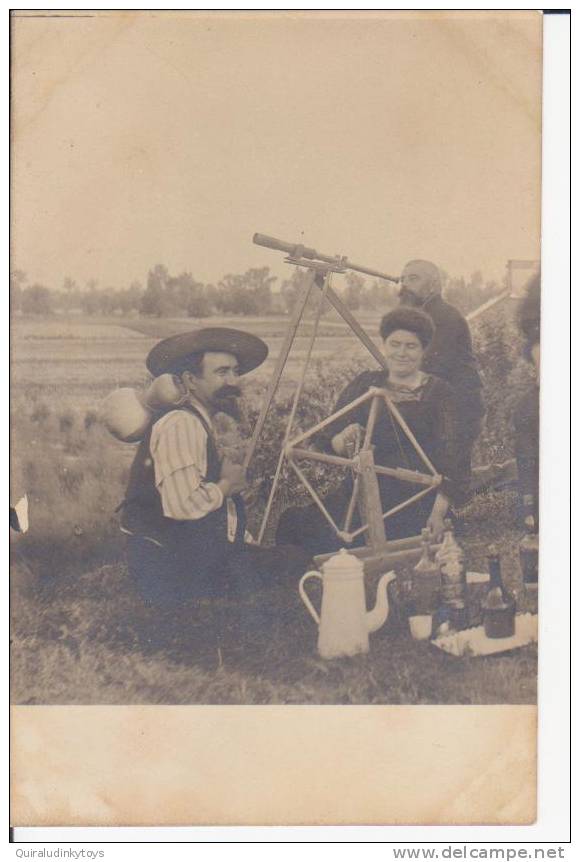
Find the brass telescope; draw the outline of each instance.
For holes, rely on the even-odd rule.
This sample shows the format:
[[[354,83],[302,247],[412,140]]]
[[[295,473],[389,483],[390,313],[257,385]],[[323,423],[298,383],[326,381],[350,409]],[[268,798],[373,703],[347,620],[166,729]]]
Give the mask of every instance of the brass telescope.
[[[330,264],[329,269],[339,272],[351,270],[392,282],[399,283],[399,278],[350,262],[346,257],[325,255],[315,250],[298,243],[292,243],[255,232],[253,239],[254,244],[275,250],[285,252],[288,256],[288,262],[300,264],[301,259],[324,262]]]

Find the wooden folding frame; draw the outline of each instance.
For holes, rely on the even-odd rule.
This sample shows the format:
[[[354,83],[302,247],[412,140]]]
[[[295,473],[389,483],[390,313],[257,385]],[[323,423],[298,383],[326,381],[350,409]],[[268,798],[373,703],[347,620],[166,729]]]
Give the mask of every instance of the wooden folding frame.
[[[313,281],[299,294],[245,458],[245,467],[250,463],[314,285],[321,289],[320,303],[299,383],[295,393],[273,481],[257,541],[262,542],[285,459],[338,537],[348,545],[364,533],[367,547],[353,550],[364,562],[365,570],[383,566],[398,559],[412,560],[418,558],[420,537],[416,536],[402,541],[386,542],[385,520],[439,487],[441,478],[386,390],[375,387],[295,438],[290,438],[297,407],[303,390],[307,370],[315,340],[324,301],[328,300],[381,367],[387,369],[384,356],[330,285],[332,272],[344,272],[343,260],[323,263],[290,254],[285,262],[313,270]],[[354,473],[353,490],[343,525],[337,524],[297,462],[301,460],[319,462],[351,469]],[[349,459],[303,447],[314,434],[368,401],[372,402],[361,448]],[[411,443],[426,469],[424,473],[399,467],[388,467],[374,463],[372,436],[381,403],[386,406],[392,419]],[[379,475],[423,486],[418,492],[385,512],[382,511],[378,482]],[[350,528],[357,505],[361,514],[362,525],[354,530]],[[319,564],[325,560],[323,555],[314,559]]]
[[[346,544],[351,544],[360,534],[369,533],[370,539],[367,543],[373,546],[384,544],[386,540],[383,523],[377,530],[379,518],[376,505],[377,496],[372,488],[377,476],[387,476],[406,482],[421,485],[422,489],[397,505],[380,514],[381,522],[385,520],[438,488],[442,479],[405,422],[399,422],[401,429],[410,442],[427,469],[426,473],[404,468],[383,466],[374,463],[372,440],[380,405],[384,403],[389,411],[393,405],[385,390],[372,386],[367,392],[292,440],[285,446],[285,455],[294,471],[320,510],[337,534]],[[342,527],[336,524],[321,500],[295,462],[299,459],[350,468],[354,473],[353,489]],[[364,440],[360,449],[351,459],[303,448],[303,444],[333,422],[369,401],[371,402]],[[358,497],[364,493],[367,498],[367,505],[363,505],[367,522],[351,532],[351,523]],[[392,414],[395,421],[399,419],[401,413],[397,410]],[[373,498],[374,505],[368,506],[369,496]],[[368,472],[374,474],[373,478],[365,476]]]

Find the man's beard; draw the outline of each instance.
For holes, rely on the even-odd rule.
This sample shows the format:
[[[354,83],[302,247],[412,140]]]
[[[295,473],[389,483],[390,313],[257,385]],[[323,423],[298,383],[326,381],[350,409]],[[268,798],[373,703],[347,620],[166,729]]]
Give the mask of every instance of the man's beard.
[[[216,412],[220,412],[225,414],[237,421],[240,421],[242,417],[241,410],[238,401],[242,394],[241,390],[237,387],[233,386],[224,386],[214,394],[212,401]]]
[[[423,300],[418,296],[410,290],[406,288],[401,288],[399,294],[400,304],[404,306],[419,307],[423,305]]]

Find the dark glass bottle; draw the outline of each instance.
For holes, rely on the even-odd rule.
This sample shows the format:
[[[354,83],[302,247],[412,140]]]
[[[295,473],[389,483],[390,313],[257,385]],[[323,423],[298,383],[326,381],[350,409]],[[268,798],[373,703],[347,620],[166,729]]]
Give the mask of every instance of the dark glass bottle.
[[[488,565],[490,576],[490,586],[482,605],[484,630],[487,637],[492,638],[504,638],[513,636],[515,632],[515,619],[516,605],[514,597],[505,589],[502,581],[500,556],[494,545],[489,547],[488,560]]]

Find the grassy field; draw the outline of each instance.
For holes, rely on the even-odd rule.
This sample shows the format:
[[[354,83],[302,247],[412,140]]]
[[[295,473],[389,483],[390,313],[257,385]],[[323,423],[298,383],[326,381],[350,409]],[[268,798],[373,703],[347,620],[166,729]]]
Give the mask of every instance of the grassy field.
[[[252,607],[202,606],[161,622],[159,639],[153,646],[146,637],[151,621],[134,594],[122,559],[122,543],[114,511],[121,499],[134,446],[114,441],[98,422],[98,401],[119,385],[141,386],[147,378],[143,359],[157,338],[192,327],[192,320],[97,319],[15,320],[12,341],[12,411],[13,487],[29,493],[31,530],[14,541],[12,560],[12,698],[17,703],[528,703],[536,697],[536,649],[531,646],[514,654],[489,658],[458,659],[442,654],[431,645],[412,641],[405,620],[394,610],[383,629],[371,637],[370,655],[324,663],[316,654],[316,629],[294,590],[278,588],[255,598]],[[501,546],[507,582],[516,592],[521,610],[525,608],[516,557],[519,536],[513,491],[477,496],[462,514],[461,538],[472,571],[483,570],[486,550],[492,540]],[[305,405],[297,420],[304,425],[328,411],[338,390],[366,360],[362,349],[340,320],[329,316],[323,320]],[[304,324],[257,459],[258,473],[270,473],[294,381],[307,346],[309,323]],[[255,412],[285,332],[286,317],[254,319],[210,319],[200,324],[241,326],[265,338],[270,348],[270,360],[248,382],[248,400]],[[492,457],[508,455],[504,434],[484,433],[485,453]],[[259,612],[259,622],[245,641],[239,640],[235,623],[239,614]],[[264,498],[260,475],[255,477],[253,521],[257,524]],[[220,430],[223,447],[241,444],[237,431],[225,423]],[[377,318],[360,318],[367,331],[376,330]],[[280,505],[295,495],[290,484],[281,495]],[[221,632],[219,655],[214,640],[217,629]]]
[[[148,377],[143,361],[147,353],[160,338],[203,325],[243,327],[266,340],[269,347],[269,358],[252,377],[252,381],[268,380],[283,340],[288,322],[288,317],[254,318],[220,318],[198,321],[187,319],[150,319],[100,320],[77,318],[58,318],[38,320],[17,319],[13,328],[12,361],[12,381],[15,394],[34,392],[59,401],[59,406],[77,409],[88,409],[117,386],[142,384]],[[365,357],[365,351],[340,319],[321,322],[313,357],[321,359]],[[308,346],[313,324],[306,321],[299,333],[288,361],[284,381],[293,381],[300,367]],[[360,319],[371,331],[378,328],[376,319]]]

